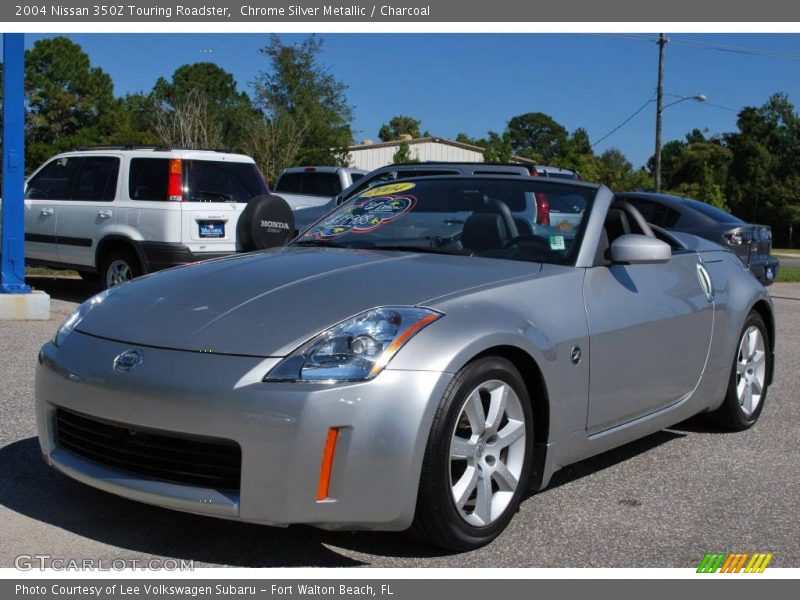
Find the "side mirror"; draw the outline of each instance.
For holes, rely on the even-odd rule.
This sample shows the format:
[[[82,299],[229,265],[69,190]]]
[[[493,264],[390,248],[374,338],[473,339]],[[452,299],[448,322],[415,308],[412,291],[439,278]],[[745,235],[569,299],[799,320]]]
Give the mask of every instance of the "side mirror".
[[[665,263],[670,261],[672,253],[671,247],[666,243],[653,237],[637,234],[626,234],[619,237],[613,241],[610,247],[610,258],[613,263],[638,264]]]

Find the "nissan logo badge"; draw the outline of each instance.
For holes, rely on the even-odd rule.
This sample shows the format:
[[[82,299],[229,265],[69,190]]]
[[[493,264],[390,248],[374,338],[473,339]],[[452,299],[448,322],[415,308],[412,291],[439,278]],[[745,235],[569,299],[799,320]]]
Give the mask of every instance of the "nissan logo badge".
[[[143,359],[143,353],[139,350],[127,350],[116,357],[113,362],[113,367],[115,372],[120,374],[129,372],[131,370],[141,366]]]

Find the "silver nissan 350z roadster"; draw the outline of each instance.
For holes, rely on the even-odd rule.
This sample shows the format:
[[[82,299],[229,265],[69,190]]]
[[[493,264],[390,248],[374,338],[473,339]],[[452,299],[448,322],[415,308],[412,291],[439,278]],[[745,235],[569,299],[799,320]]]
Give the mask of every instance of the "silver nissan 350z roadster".
[[[370,188],[327,214],[285,247],[180,267],[117,286],[84,302],[40,351],[36,380],[37,419],[42,450],[48,464],[80,482],[128,498],[186,512],[277,526],[301,523],[332,529],[411,530],[423,540],[455,551],[490,543],[507,526],[527,491],[545,488],[555,470],[702,413],[720,427],[743,431],[759,419],[773,373],[775,334],[770,296],[733,253],[706,240],[649,226],[636,209],[601,185],[519,176],[451,176],[400,180]]]

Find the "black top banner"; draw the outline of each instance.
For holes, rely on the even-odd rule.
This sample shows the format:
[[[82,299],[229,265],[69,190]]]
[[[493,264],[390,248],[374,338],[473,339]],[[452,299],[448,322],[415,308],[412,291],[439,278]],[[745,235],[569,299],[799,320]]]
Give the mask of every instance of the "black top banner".
[[[641,22],[800,22],[800,3],[783,0],[762,0],[757,3],[741,0],[673,0],[658,3],[639,0],[571,0],[524,2],[517,0],[394,0],[386,4],[372,3],[332,3],[310,0],[119,0],[118,4],[93,0],[21,0],[0,4],[0,19],[5,22],[304,22]]]

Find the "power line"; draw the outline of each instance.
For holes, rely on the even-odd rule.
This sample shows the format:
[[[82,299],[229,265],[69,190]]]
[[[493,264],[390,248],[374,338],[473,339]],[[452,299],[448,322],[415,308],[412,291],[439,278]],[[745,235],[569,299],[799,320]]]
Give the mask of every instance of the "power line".
[[[688,46],[723,52],[743,54],[768,58],[774,58],[783,60],[800,61],[800,55],[784,52],[757,49],[749,47],[728,45],[681,38],[671,38],[670,42],[680,45]]]
[[[591,145],[593,148],[609,137],[628,123],[636,117],[640,113],[651,103],[655,100],[652,96],[640,107],[631,115],[627,118],[621,123],[599,139],[592,144]]]
[[[721,52],[745,54],[759,57],[793,61],[800,61],[800,55],[791,53],[776,51],[758,49],[750,47],[715,43],[678,37],[678,38],[671,37],[669,41],[673,44]],[[650,43],[658,43],[658,38],[646,35],[628,34],[616,34],[596,33],[592,35]]]
[[[593,148],[605,140],[631,121],[651,103],[655,101],[655,97],[651,97],[631,115],[610,131],[593,143],[591,145]],[[736,113],[738,113],[740,109],[737,109],[709,102],[707,101],[703,101],[703,105],[712,107]],[[687,96],[665,92],[663,95],[683,99]]]

